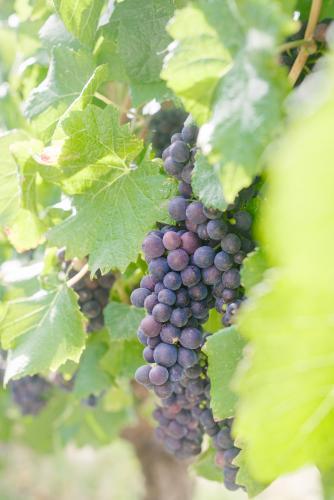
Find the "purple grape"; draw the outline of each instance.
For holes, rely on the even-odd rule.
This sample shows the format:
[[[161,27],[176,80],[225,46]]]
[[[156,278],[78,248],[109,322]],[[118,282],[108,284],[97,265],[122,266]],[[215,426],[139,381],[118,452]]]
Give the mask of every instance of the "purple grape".
[[[185,372],[187,377],[191,379],[195,379],[199,377],[202,373],[203,372],[203,368],[199,365],[195,365],[187,369],[186,370]]]
[[[154,358],[155,362],[161,365],[166,367],[170,367],[174,365],[176,363],[178,355],[178,351],[176,347],[174,345],[168,344],[161,342],[154,350]]]
[[[155,337],[149,337],[147,340],[147,345],[152,349],[153,349],[161,342],[161,338],[159,335]]]
[[[249,239],[247,238],[242,237],[241,239],[242,243],[242,249],[246,254],[252,252],[255,247],[254,243]]]
[[[235,482],[238,470],[230,467],[225,466],[223,470],[224,476],[224,485],[228,490],[233,491],[237,490],[239,487]]]
[[[190,301],[189,295],[187,290],[184,288],[180,288],[176,293],[176,300],[175,305],[182,308],[188,306]]]
[[[189,368],[197,363],[198,359],[197,353],[193,350],[181,347],[180,347],[178,351],[178,357],[177,359],[179,364],[184,368]]]
[[[171,421],[168,425],[166,432],[172,437],[176,439],[182,439],[187,433],[187,429],[179,423],[176,421]]]
[[[208,307],[206,301],[192,301],[191,305],[191,309],[193,317],[197,319],[201,319],[206,317],[208,313]]]
[[[181,173],[181,178],[186,184],[191,185],[192,176],[193,168],[193,164],[187,164],[183,169]]]
[[[204,410],[203,411],[200,417],[200,421],[202,425],[206,428],[209,428],[215,425],[216,424],[213,418],[212,411],[208,408]]]
[[[235,227],[240,230],[243,231],[249,231],[252,225],[252,216],[246,211],[239,211],[234,214],[235,223]]]
[[[145,347],[147,344],[148,339],[147,337],[141,329],[138,329],[137,333],[137,337],[141,344],[143,344]]]
[[[177,363],[171,367],[169,371],[169,377],[171,382],[178,382],[181,380],[183,373],[183,368]]]
[[[204,241],[206,241],[210,240],[210,238],[207,229],[207,224],[205,223],[201,224],[200,223],[197,227],[197,233],[200,239]]]
[[[188,264],[189,260],[189,259],[188,255],[186,251],[182,249],[177,249],[169,252],[167,259],[168,264],[171,269],[175,271],[180,271],[186,268]]]
[[[229,430],[227,427],[223,427],[215,437],[214,439],[215,445],[218,449],[227,450],[233,447],[234,445],[233,441],[231,437],[230,428]]]
[[[178,189],[180,195],[185,198],[191,198],[193,192],[190,184],[189,184],[183,180],[179,182]],[[181,176],[182,178],[182,173]]]
[[[204,269],[203,268],[202,275],[203,282],[207,285],[214,285],[220,282],[221,280],[222,275],[221,271],[219,271],[215,265],[213,265],[208,268]]]
[[[164,399],[169,398],[172,394],[173,392],[172,385],[168,380],[165,384],[158,386],[154,386],[154,391],[156,395],[162,399]]]
[[[227,253],[223,251],[220,251],[222,252],[217,253],[214,260],[214,265],[221,271],[226,271],[231,268],[233,264],[233,260],[231,256]]]
[[[166,147],[162,153],[162,160],[164,160],[169,156],[170,152],[170,146],[167,147],[167,149]]]
[[[152,315],[147,315],[141,322],[140,327],[144,334],[148,336],[149,337],[154,337],[158,335],[159,335],[161,328],[161,324],[154,319]]]
[[[150,370],[149,375],[149,381],[154,385],[158,386],[162,385],[166,383],[169,377],[169,373],[167,369],[163,366],[157,365]]]
[[[144,288],[136,288],[131,294],[130,298],[131,302],[134,306],[142,308],[144,305],[145,299],[150,295],[150,291],[148,289]]]
[[[195,233],[197,230],[197,225],[188,220],[186,220],[185,223],[185,225],[188,231],[193,232]]]
[[[180,340],[181,345],[185,348],[192,349],[196,349],[201,346],[202,342],[202,333],[199,329],[195,328],[188,328],[188,327],[183,329],[181,333]]]
[[[240,237],[233,233],[229,233],[222,239],[221,244],[221,249],[229,254],[235,254],[240,250],[241,246],[241,242]]]
[[[164,277],[169,271],[170,270],[166,259],[162,257],[158,257],[160,258],[154,259],[149,263],[149,269],[150,273],[155,280],[159,281],[163,280]]]
[[[187,390],[194,395],[197,396],[201,394],[203,394],[205,386],[205,381],[201,379],[193,379],[195,380],[190,380],[187,387]]]
[[[174,177],[179,178],[183,168],[183,164],[174,161],[171,156],[168,156],[164,161],[164,168],[166,172],[170,175]]]
[[[146,346],[143,351],[143,357],[146,362],[150,363],[154,363],[154,358],[153,353],[154,355],[154,350],[148,346]]]
[[[181,277],[180,274],[174,271],[171,271],[166,274],[163,281],[164,286],[169,289],[173,291],[177,290],[181,287],[182,283]]]
[[[168,250],[175,250],[181,246],[181,237],[176,232],[172,231],[168,231],[164,234],[163,239],[163,243],[164,247]]]
[[[169,320],[172,313],[172,309],[171,307],[167,305],[162,303],[157,303],[159,304],[155,305],[152,311],[152,315],[155,320],[161,323],[165,323]]]
[[[187,203],[185,199],[183,197],[179,196],[180,197],[176,197],[169,202],[169,204],[168,209],[170,217],[176,221],[184,221],[186,218],[186,213]]]
[[[195,265],[196,265],[201,268],[206,268],[210,267],[213,263],[214,261],[215,253],[213,249],[211,247],[207,246],[202,246],[195,251],[194,256],[194,260],[193,258]]]
[[[176,300],[176,294],[171,290],[167,288],[164,288],[164,289],[160,291],[158,295],[158,299],[160,303],[165,304],[171,306],[175,304]]]
[[[203,204],[200,202],[195,201],[191,203],[190,203],[186,209],[186,217],[192,222],[196,224],[201,224],[207,221],[207,219],[203,211]]]
[[[233,447],[225,451],[224,452],[224,459],[226,466],[236,469],[238,469],[238,466],[234,464],[233,465],[233,461],[239,453],[240,451],[240,449],[235,447]]]
[[[227,234],[228,230],[228,225],[223,220],[219,219],[214,219],[216,220],[210,220],[207,225],[207,231],[210,238],[214,240],[220,240]]]
[[[170,436],[166,436],[164,440],[164,445],[166,448],[166,449],[171,451],[172,452],[176,452],[181,448],[181,444],[180,440],[173,438]]]
[[[151,293],[151,294],[147,296],[144,302],[144,306],[148,313],[151,314],[153,309],[156,304],[158,304],[158,295],[155,293]]]
[[[187,267],[183,270],[181,272],[181,276],[182,282],[185,286],[190,287],[197,285],[200,282],[201,278],[201,273],[200,269],[196,266],[192,265]]]
[[[177,140],[170,147],[170,156],[172,157],[173,161],[177,161],[178,162],[183,163],[187,162],[190,156],[190,152],[188,147],[183,141]]]
[[[163,326],[161,330],[160,335],[162,341],[168,344],[172,344],[176,343],[179,339],[181,334],[181,330],[173,325],[169,324]]]
[[[239,265],[241,265],[243,261],[246,257],[246,253],[242,251],[238,251],[234,256],[234,262]]]
[[[152,368],[148,365],[143,365],[138,368],[135,373],[135,380],[139,383],[143,385],[146,385],[150,383],[149,376],[151,369]]]
[[[181,247],[190,255],[194,253],[196,249],[200,247],[201,243],[198,237],[195,233],[191,231],[188,231],[181,235]]]
[[[170,321],[174,326],[178,327],[182,327],[187,324],[188,318],[188,312],[186,308],[175,308],[172,312],[170,319]]]
[[[198,128],[194,125],[186,125],[188,126],[184,126],[181,132],[181,136],[184,142],[188,143],[189,144],[193,144],[196,142],[198,133]]]
[[[208,294],[208,290],[207,286],[202,283],[198,283],[198,284],[194,286],[189,288],[189,294],[191,298],[192,299],[196,301],[200,301],[204,300],[207,296]]]
[[[236,290],[233,290],[228,288],[224,288],[223,292],[222,293],[222,297],[226,303],[231,302],[237,297],[237,293]]]
[[[204,207],[203,209],[204,213],[208,219],[215,220],[213,219],[218,219],[221,217],[222,213],[218,210],[210,208],[208,208]]]
[[[181,133],[174,133],[171,137],[171,143],[174,143],[176,141],[182,140],[182,136]]]
[[[143,243],[142,246],[143,251],[146,257],[150,259],[161,257],[164,254],[165,250],[164,246],[162,242],[161,238],[160,238],[154,234],[150,234],[145,238]]]
[[[234,289],[238,288],[240,285],[241,280],[240,273],[237,269],[230,269],[223,274],[222,281],[223,285],[227,288]]]

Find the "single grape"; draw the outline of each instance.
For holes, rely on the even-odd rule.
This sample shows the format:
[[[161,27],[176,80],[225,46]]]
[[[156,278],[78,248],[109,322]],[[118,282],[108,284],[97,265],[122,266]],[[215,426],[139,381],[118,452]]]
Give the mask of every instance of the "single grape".
[[[213,249],[211,247],[207,246],[202,246],[196,250],[193,257],[194,263],[194,264],[203,269],[203,268],[207,268],[211,266],[212,265],[214,261],[215,253]]]
[[[163,283],[164,282],[161,281],[157,282],[154,288],[154,293],[157,294],[165,288]]]
[[[234,215],[235,223],[235,227],[240,230],[243,231],[249,231],[252,225],[252,216],[246,211],[241,210],[241,211],[236,212]]]
[[[176,197],[169,202],[169,204],[168,209],[170,217],[176,221],[184,221],[186,218],[186,213],[187,203],[185,199],[183,197],[179,196],[180,197]]]
[[[93,291],[94,298],[100,303],[100,304],[102,308],[106,307],[109,301],[109,290],[100,287]]]
[[[162,240],[164,247],[168,250],[175,250],[181,246],[181,237],[176,232],[172,231],[167,231],[164,235]]]
[[[221,280],[222,275],[221,271],[217,269],[218,268],[214,265],[202,270],[202,278],[203,282],[207,285],[214,285],[220,282]]]
[[[203,426],[207,429],[216,425],[215,421],[214,421],[211,409],[208,408],[204,410],[203,411],[200,417],[200,421]]]
[[[195,233],[197,230],[197,225],[188,220],[185,221],[185,225],[187,229],[187,230]]]
[[[188,254],[187,254],[185,250],[181,249],[177,249],[169,252],[167,259],[168,264],[171,269],[175,271],[180,271],[186,268],[188,264],[189,260]]]
[[[92,319],[96,318],[100,314],[102,310],[100,304],[95,300],[91,300],[81,305],[81,309],[83,313],[87,318]]]
[[[176,295],[172,290],[165,288],[164,289],[160,291],[158,295],[158,299],[160,303],[165,304],[171,306],[175,304],[176,300]]]
[[[175,308],[172,312],[170,319],[170,321],[174,326],[178,327],[182,327],[187,324],[188,318],[188,310],[185,308]]]
[[[205,300],[203,301],[192,301],[191,306],[191,310],[194,318],[199,319],[205,318],[207,316],[208,312],[208,306],[206,301]]]
[[[143,344],[145,347],[147,344],[148,337],[147,339],[147,337],[141,329],[138,329],[137,333],[137,337],[141,344]]]
[[[182,136],[181,133],[174,133],[171,137],[171,143],[173,143],[178,140],[182,140]]]
[[[155,320],[161,323],[165,323],[169,320],[172,313],[172,309],[171,307],[167,305],[162,303],[157,303],[159,304],[155,305],[152,311],[152,315]]]
[[[172,366],[169,370],[169,378],[171,382],[178,382],[181,380],[183,373],[184,369],[177,363],[176,364]]]
[[[194,395],[197,396],[201,394],[203,394],[205,386],[205,381],[201,379],[193,379],[195,380],[190,380],[187,387],[187,390]]]
[[[234,445],[233,441],[231,437],[230,431],[227,427],[223,427],[218,433],[215,437],[214,439],[215,445],[218,449],[227,450],[233,447]]]
[[[226,466],[225,466],[223,470],[224,476],[224,484],[226,488],[232,491],[236,490],[240,487],[235,483],[237,473],[238,471],[237,469]]]
[[[181,277],[180,274],[174,271],[171,271],[166,274],[163,280],[163,283],[165,287],[173,291],[177,290],[181,287],[182,283]]]
[[[79,297],[79,301],[82,303],[86,302],[92,299],[93,297],[93,291],[92,291],[88,289],[84,288],[77,291]],[[99,290],[101,290],[100,288]]]
[[[242,251],[238,251],[234,256],[234,262],[239,265],[241,265],[243,261],[246,257],[246,253]]]
[[[152,293],[146,288],[137,288],[131,293],[130,300],[132,304],[136,307],[140,307],[140,308],[144,307],[144,305],[145,299]]]
[[[223,285],[227,288],[234,289],[238,288],[240,285],[241,280],[240,273],[237,269],[230,269],[223,274],[222,281]]]
[[[222,297],[226,303],[232,302],[237,296],[237,292],[238,291],[227,288],[224,288],[223,292],[222,293]]]
[[[168,344],[172,344],[176,343],[179,339],[181,334],[181,330],[175,326],[170,324],[168,324],[163,326],[161,330],[160,335],[162,341]]]
[[[240,237],[233,233],[229,233],[222,239],[221,244],[222,250],[228,253],[229,254],[235,254],[240,250],[241,246],[241,242]]]
[[[146,346],[143,351],[143,357],[146,362],[150,363],[154,363],[154,350],[148,346]]]
[[[196,301],[200,301],[204,300],[207,296],[208,294],[208,290],[207,286],[200,282],[196,285],[192,287],[190,287],[188,291],[191,298],[192,299]]]
[[[193,165],[191,164],[187,164],[183,169],[181,173],[181,178],[186,184],[191,185],[192,174],[193,170]]]
[[[147,340],[147,345],[152,349],[153,349],[160,343],[162,339],[161,338],[159,334],[158,336],[154,337],[148,337]]]
[[[161,342],[154,350],[154,358],[155,362],[161,365],[166,367],[170,367],[174,365],[176,363],[178,355],[178,351],[176,347],[174,345],[168,344]]]
[[[194,253],[196,249],[200,247],[201,243],[198,237],[195,233],[191,231],[188,231],[181,235],[181,247],[190,255]]]
[[[179,163],[174,161],[171,156],[168,156],[164,161],[164,168],[166,172],[170,175],[174,177],[179,178],[183,168],[183,163]]]
[[[234,464],[233,465],[233,461],[239,453],[241,449],[234,447],[224,451],[224,457],[225,465],[232,468],[237,469],[238,469],[238,466]]]
[[[178,351],[178,357],[177,359],[179,364],[184,368],[189,368],[197,363],[198,359],[198,357],[197,353],[193,350],[181,347],[180,347]]]
[[[189,184],[183,180],[179,182],[178,189],[179,193],[182,197],[187,198],[187,199],[192,197],[193,192],[190,184]],[[182,173],[181,176],[182,178]]]
[[[187,267],[183,270],[181,272],[181,278],[182,282],[185,286],[190,287],[197,285],[200,282],[201,278],[201,273],[200,269],[196,266],[192,265]]]
[[[150,259],[161,257],[164,253],[165,252],[165,248],[162,241],[159,237],[154,234],[149,234],[144,240],[142,246],[143,251],[146,257]]]
[[[194,201],[187,206],[186,211],[186,217],[192,222],[196,224],[201,224],[207,221],[207,219],[203,211],[203,204],[200,202]]]
[[[158,294],[156,293],[151,293],[151,294],[147,296],[144,302],[144,306],[148,313],[151,314],[153,309],[155,305],[159,303],[158,298]]]
[[[151,369],[152,368],[148,365],[143,365],[138,368],[135,373],[135,380],[139,383],[143,385],[146,385],[150,383],[149,376]]]
[[[150,370],[149,375],[149,381],[154,385],[158,386],[162,385],[166,383],[169,377],[169,373],[166,367],[158,365],[156,365]]]
[[[191,379],[195,379],[199,377],[203,372],[203,369],[199,364],[186,369],[185,373],[187,377]]]
[[[210,237],[207,230],[207,223],[202,223],[204,224],[199,224],[197,227],[197,234],[201,240],[206,241],[210,240]]]
[[[185,426],[182,425],[176,421],[171,421],[168,425],[166,431],[170,436],[176,439],[182,439],[187,434],[187,430]]]
[[[161,328],[161,324],[154,319],[153,316],[149,315],[144,318],[143,319],[140,324],[140,328],[144,333],[146,335],[149,337],[154,337],[158,335],[159,335]]]
[[[215,220],[213,219],[218,219],[221,217],[222,213],[218,210],[210,208],[208,208],[204,207],[203,209],[204,213],[208,219]]]
[[[214,220],[210,220],[207,225],[207,231],[210,238],[214,240],[220,240],[227,234],[228,230],[228,226],[224,220],[220,219],[216,219]]]
[[[173,160],[178,162],[183,163],[187,162],[190,156],[190,152],[188,146],[183,141],[177,140],[170,147],[170,156],[171,156]]]
[[[226,271],[229,269],[233,266],[233,260],[231,256],[227,253],[223,251],[217,253],[214,259],[214,265],[221,271]]]
[[[175,305],[182,308],[188,306],[190,302],[190,299],[188,291],[184,288],[183,287],[176,291],[176,300]]]
[[[172,385],[168,380],[165,384],[158,386],[154,386],[154,391],[156,395],[162,399],[165,399],[171,396],[173,392]]]
[[[164,439],[164,445],[166,448],[166,449],[171,451],[172,452],[177,452],[181,447],[181,441],[170,436],[166,436]]]
[[[202,333],[199,329],[195,328],[189,328],[187,327],[183,329],[181,333],[180,340],[181,345],[185,348],[192,349],[196,349],[201,346],[203,338],[202,337]]]
[[[164,277],[169,271],[170,270],[166,259],[162,257],[158,257],[160,258],[154,259],[149,263],[149,269],[150,273],[155,280],[159,281],[163,280]]]
[[[193,144],[196,142],[198,133],[198,127],[197,127],[194,125],[186,125],[188,126],[184,126],[181,132],[181,134],[183,141],[189,144]]]

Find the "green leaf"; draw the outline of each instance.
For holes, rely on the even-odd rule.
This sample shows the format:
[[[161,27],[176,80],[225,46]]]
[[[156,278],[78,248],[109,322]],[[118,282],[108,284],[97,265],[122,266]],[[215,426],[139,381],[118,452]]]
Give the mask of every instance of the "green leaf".
[[[208,337],[205,349],[208,356],[208,373],[211,383],[211,406],[215,419],[222,420],[233,415],[237,398],[231,387],[231,381],[238,363],[242,357],[242,353],[245,343],[244,339],[239,334],[234,326],[222,330]]]
[[[67,29],[77,38],[81,41],[83,45],[92,46],[95,40],[97,27],[101,12],[104,4],[104,0],[81,0],[73,5],[73,0],[53,0],[55,8],[62,19]]]
[[[0,224],[3,226],[12,223],[16,218],[20,205],[20,187],[16,163],[10,149],[12,144],[23,140],[27,138],[27,135],[22,131],[11,131],[11,132],[1,136],[0,139],[0,151],[1,155],[0,168]]]
[[[312,0],[298,0],[296,6],[296,10],[300,12],[301,19],[304,21],[307,21],[309,16],[312,3]],[[333,18],[334,14],[334,0],[326,0],[322,5],[320,14],[319,19],[321,20],[327,18]]]
[[[236,422],[236,434],[247,443],[249,468],[256,479],[266,481],[310,463],[314,463],[324,472],[333,466],[334,440],[331,433],[334,423],[334,408],[333,389],[334,379],[333,356],[334,348],[333,325],[333,297],[334,268],[330,265],[334,252],[334,235],[330,229],[334,214],[333,182],[334,176],[332,165],[334,147],[331,131],[334,125],[334,101],[331,95],[314,113],[293,122],[287,131],[285,139],[272,156],[273,166],[268,173],[269,187],[263,213],[261,237],[269,262],[275,266],[275,272],[260,286],[253,289],[249,299],[240,312],[240,330],[251,342],[251,356],[240,375],[238,390],[241,400]],[[327,79],[328,84],[334,84],[333,69]]]
[[[323,472],[324,471],[320,471],[321,473],[321,478],[323,494],[323,500],[333,500],[334,498],[334,493],[333,472],[333,468],[332,468],[327,471]]]
[[[96,89],[106,77],[106,68],[102,66],[96,67],[91,55],[81,50],[75,51],[69,47],[59,46],[54,48],[47,76],[45,80],[36,88],[31,93],[25,105],[25,114],[33,123],[34,127],[42,134],[45,139],[50,138],[60,118],[67,112],[70,106],[81,109],[91,100]]]
[[[80,43],[67,31],[65,26],[61,19],[56,14],[52,14],[46,21],[39,31],[39,36],[43,45],[47,50],[51,52],[54,47],[58,45],[67,46],[74,49],[80,49]]]
[[[217,35],[207,22],[202,11],[194,6],[189,6],[177,12],[168,26],[169,33],[177,42],[170,45],[161,76],[167,81],[167,85],[180,97],[185,107],[199,123],[203,123],[209,116],[215,89],[220,79],[229,68],[231,63],[231,58],[228,51],[222,46]]]
[[[10,349],[7,361],[5,376],[5,383],[12,379],[47,371],[55,371],[68,360],[78,361],[85,345],[84,319],[79,310],[76,294],[65,286],[61,286],[57,289],[47,292],[42,290],[31,297],[17,300],[6,304],[4,314],[1,318],[0,329],[1,341],[5,350]]]
[[[216,450],[211,447],[200,455],[193,466],[191,467],[194,472],[199,476],[203,477],[210,481],[216,481],[222,483],[223,479],[223,475],[221,469],[220,471],[216,465],[215,467],[215,460]]]
[[[100,268],[104,273],[114,267],[124,271],[129,264],[135,261],[140,250],[141,243],[148,231],[154,226],[156,221],[163,221],[167,219],[166,200],[175,192],[175,184],[161,173],[158,163],[144,159],[141,163],[134,168],[118,169],[109,168],[110,172],[93,183],[92,187],[83,194],[74,197],[74,205],[77,212],[49,232],[49,240],[52,245],[59,246],[66,246],[68,257],[77,256],[81,258],[89,254],[89,265],[93,273]]]
[[[265,257],[264,252],[258,248],[247,256],[243,263],[241,270],[241,281],[246,291],[246,296],[250,289],[262,280],[264,273],[268,267]]]
[[[143,347],[137,340],[126,340],[122,342],[118,341],[112,341],[109,350],[101,361],[101,366],[114,377],[120,377],[133,378],[136,370],[139,366],[143,365],[143,360],[142,353]]]
[[[110,64],[111,78],[129,83],[135,107],[154,98],[163,99],[168,96],[165,85],[160,78],[163,56],[170,39],[166,31],[165,27],[173,12],[173,0],[147,0],[143,2],[139,0],[129,0],[117,3],[108,25],[103,27],[103,32],[106,39],[108,50],[104,51],[102,61]]]
[[[227,208],[227,203],[224,198],[223,188],[219,178],[219,166],[211,165],[203,155],[198,155],[196,159],[195,166],[192,173],[192,187],[195,194],[208,208],[216,208],[223,211]]]
[[[105,323],[112,340],[129,340],[136,339],[136,333],[139,325],[145,314],[145,310],[117,302],[111,302],[104,311]]]
[[[246,490],[249,497],[252,498],[261,493],[267,486],[267,484],[261,483],[255,480],[250,473],[246,458],[247,454],[247,449],[242,448],[238,455],[232,462],[239,467],[236,479],[236,483],[244,487]]]
[[[108,344],[105,339],[103,334],[95,333],[89,339],[87,343],[86,348],[80,360],[79,366],[75,376],[75,380],[73,392],[78,398],[85,398],[92,394],[99,395],[102,391],[110,386],[111,382],[111,378],[108,373],[101,369],[100,362],[102,358],[108,350]]]

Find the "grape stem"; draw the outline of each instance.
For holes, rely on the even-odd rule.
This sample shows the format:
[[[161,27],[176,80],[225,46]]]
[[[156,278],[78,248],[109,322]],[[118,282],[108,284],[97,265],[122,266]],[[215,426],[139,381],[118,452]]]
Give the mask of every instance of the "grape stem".
[[[94,97],[95,97],[103,102],[108,105],[115,105],[109,98],[98,92],[96,92],[94,93]]]
[[[308,21],[304,37],[305,41],[312,41],[315,29],[319,18],[322,5],[322,0],[312,0],[312,4],[311,7]],[[309,55],[309,52],[305,46],[302,46],[294,63],[290,71],[289,76],[289,80],[293,87],[298,79],[305,65]]]
[[[79,272],[66,282],[66,283],[69,288],[74,286],[77,282],[87,274],[88,270],[88,263],[84,265]]]
[[[278,47],[278,52],[280,53],[288,51],[291,49],[296,48],[302,47],[314,49],[317,46],[313,40],[299,39],[301,40],[296,40],[289,42],[283,44]]]

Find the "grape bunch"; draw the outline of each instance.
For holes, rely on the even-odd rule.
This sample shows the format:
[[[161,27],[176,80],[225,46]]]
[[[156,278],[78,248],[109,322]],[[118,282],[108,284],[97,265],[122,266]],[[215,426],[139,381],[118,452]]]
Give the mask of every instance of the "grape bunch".
[[[74,284],[73,288],[77,293],[79,297],[79,303],[81,311],[89,321],[87,327],[87,332],[99,331],[104,325],[103,309],[108,305],[110,291],[115,281],[114,275],[110,272],[102,276],[98,270],[96,278],[91,279],[88,273]],[[60,262],[62,271],[67,274],[69,279],[75,276],[82,268],[86,264],[85,260],[74,259],[71,261],[65,259],[65,250],[61,249],[57,255]]]
[[[44,378],[38,375],[27,376],[17,380],[11,381],[9,385],[14,403],[20,408],[22,415],[37,415],[46,405],[49,399],[52,388],[52,385]]]
[[[159,157],[161,157],[163,150],[169,145],[172,135],[182,129],[183,123],[186,117],[186,113],[180,108],[170,107],[172,108],[162,109],[153,115],[149,123],[150,137],[155,154]]]
[[[142,247],[150,273],[141,280],[140,287],[132,292],[131,301],[134,306],[145,308],[148,314],[141,322],[138,332],[138,339],[144,345],[143,358],[149,364],[139,367],[134,377],[137,381],[152,390],[161,401],[153,416],[158,421],[157,436],[163,443],[166,449],[180,458],[188,458],[201,452],[201,441],[205,432],[218,443],[217,457],[227,454],[223,467],[226,473],[226,486],[230,489],[236,489],[235,479],[237,470],[228,457],[236,452],[230,437],[229,448],[223,448],[218,436],[230,432],[229,422],[215,422],[210,407],[210,381],[207,374],[207,359],[202,349],[207,337],[202,326],[208,319],[210,310],[214,307],[222,314],[222,321],[225,326],[230,325],[244,297],[244,291],[241,285],[240,267],[245,257],[254,247],[251,235],[252,217],[245,208],[248,202],[256,193],[256,184],[242,191],[234,204],[229,206],[225,213],[206,207],[192,195],[191,178],[196,150],[197,127],[189,125],[171,137],[171,144],[162,154],[165,171],[179,180],[179,195],[169,202],[169,214],[176,224],[162,227],[149,233],[143,242]]]
[[[219,430],[213,437],[213,442],[216,449],[217,450],[215,460],[216,466],[223,470],[224,476],[224,483],[226,488],[233,491],[239,488],[239,486],[236,482],[236,478],[239,467],[234,464],[234,460],[241,450],[235,446],[231,433],[231,429],[233,422],[233,418],[229,418],[217,423]]]

